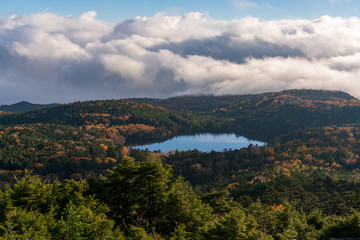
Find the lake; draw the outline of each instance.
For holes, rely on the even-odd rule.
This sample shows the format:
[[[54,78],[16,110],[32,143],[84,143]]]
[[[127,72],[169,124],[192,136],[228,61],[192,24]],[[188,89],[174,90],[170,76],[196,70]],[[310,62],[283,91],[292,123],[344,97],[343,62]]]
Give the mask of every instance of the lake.
[[[233,134],[217,134],[205,133],[203,134],[192,135],[184,136],[178,136],[163,142],[150,144],[146,145],[133,147],[138,149],[154,151],[160,150],[162,152],[166,152],[172,150],[178,150],[183,151],[192,150],[196,149],[203,152],[218,151],[222,151],[225,149],[239,149],[251,145],[249,144],[262,146],[266,143],[253,140],[250,140],[244,137]]]

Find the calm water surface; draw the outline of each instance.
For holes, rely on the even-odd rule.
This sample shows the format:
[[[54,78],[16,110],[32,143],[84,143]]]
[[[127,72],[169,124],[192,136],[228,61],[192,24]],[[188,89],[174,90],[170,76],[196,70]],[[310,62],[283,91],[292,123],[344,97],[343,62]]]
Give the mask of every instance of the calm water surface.
[[[247,146],[251,144],[261,146],[265,144],[264,142],[254,141],[241,136],[237,136],[234,134],[215,134],[205,133],[207,134],[202,134],[187,136],[181,136],[170,139],[164,142],[151,144],[142,146],[132,147],[134,148],[143,149],[143,150],[147,149],[151,151],[155,151],[159,150],[162,152],[166,152],[172,150],[178,150],[183,151],[192,150],[196,149],[203,152],[218,151],[222,151],[225,149],[239,149]]]

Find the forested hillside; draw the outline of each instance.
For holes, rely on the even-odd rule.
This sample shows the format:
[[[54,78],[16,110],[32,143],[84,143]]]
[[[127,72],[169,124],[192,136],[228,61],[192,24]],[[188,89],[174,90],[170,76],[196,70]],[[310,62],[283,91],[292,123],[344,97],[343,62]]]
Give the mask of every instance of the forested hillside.
[[[325,126],[331,124],[353,123],[360,121],[360,101],[347,93],[336,91],[310,90],[288,90],[286,91],[260,94],[248,95],[210,96],[185,96],[166,99],[133,99],[139,102],[145,102],[156,105],[175,110],[182,109],[186,109],[203,116],[207,116],[231,120],[231,129],[236,133],[264,141],[268,141],[276,137],[294,130],[312,126]]]
[[[244,201],[245,194],[241,202],[231,196],[228,189],[217,190],[213,189],[203,193],[197,193],[192,186],[179,177],[172,176],[170,166],[163,164],[161,159],[150,153],[142,154],[147,159],[143,161],[127,156],[122,157],[120,164],[110,171],[107,176],[98,178],[90,176],[86,180],[78,181],[71,180],[44,182],[37,176],[32,176],[27,173],[14,184],[12,188],[0,193],[0,235],[2,239],[150,239],[278,239],[328,239],[332,237],[357,237],[360,233],[360,212],[354,210],[328,215],[317,207],[305,212],[293,203],[287,201],[274,204],[262,203],[261,199],[253,201]],[[288,179],[283,180],[279,179],[277,187],[295,188]]]
[[[114,166],[121,157],[124,150],[123,146],[134,143],[143,143],[167,139],[176,135],[192,132],[193,133],[206,131],[217,124],[224,124],[224,122],[205,117],[195,116],[188,112],[183,112],[168,110],[161,107],[154,107],[148,104],[140,104],[132,102],[119,100],[82,102],[13,114],[3,114],[0,118],[0,167],[3,171],[0,175],[2,180],[6,182],[11,176],[11,171],[21,171],[25,169],[33,169],[37,173],[52,179],[59,177],[63,179],[68,177],[79,178],[86,176],[90,172],[100,173]]]
[[[105,101],[98,101],[78,102],[50,108],[40,109],[13,114],[8,114],[0,117],[0,125],[33,124],[57,124],[78,127],[88,129],[96,129],[116,132],[120,132],[125,137],[128,142],[134,141],[141,142],[151,141],[168,138],[178,134],[189,132],[199,132],[207,130],[214,127],[219,128],[225,125],[226,121],[202,116],[202,117],[194,115],[189,112],[168,110],[161,107],[155,107],[151,105],[132,102],[124,100],[109,100]]]
[[[360,237],[360,231],[360,101],[343,92],[312,90],[290,90],[277,93],[236,96],[187,96],[162,100],[156,99],[113,100],[80,102],[18,113],[0,113],[0,185],[3,190],[0,194],[0,239],[243,239],[328,239],[332,237]],[[251,145],[246,148],[205,153],[195,150],[164,153],[130,149],[130,145],[167,139],[177,135],[202,132],[244,133],[268,141],[264,147]]]

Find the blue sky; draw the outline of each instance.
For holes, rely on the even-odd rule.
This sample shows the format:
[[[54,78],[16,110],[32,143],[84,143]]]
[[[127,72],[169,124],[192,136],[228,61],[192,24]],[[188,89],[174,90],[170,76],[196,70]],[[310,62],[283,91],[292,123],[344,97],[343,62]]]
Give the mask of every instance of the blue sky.
[[[97,12],[99,19],[111,22],[117,22],[121,20],[133,18],[137,16],[152,16],[159,12],[165,12],[170,15],[179,15],[189,12],[201,12],[207,14],[216,19],[228,19],[241,18],[245,16],[251,16],[263,19],[268,19],[301,18],[312,19],[317,18],[323,15],[329,15],[335,17],[348,17],[360,15],[360,1],[356,0],[275,0],[271,1],[261,0],[162,0],[78,0],[64,0],[60,1],[50,0],[3,0],[1,4],[0,15],[7,16],[15,14],[20,15],[26,15],[40,12],[49,11],[63,16],[70,15],[78,16],[82,13],[92,10]]]

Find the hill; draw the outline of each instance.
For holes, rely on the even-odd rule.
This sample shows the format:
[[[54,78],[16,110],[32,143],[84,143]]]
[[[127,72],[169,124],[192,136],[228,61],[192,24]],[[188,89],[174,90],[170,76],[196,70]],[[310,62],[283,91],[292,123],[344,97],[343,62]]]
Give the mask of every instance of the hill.
[[[54,104],[35,104],[24,101],[22,101],[17,103],[9,105],[1,105],[0,107],[0,111],[9,112],[15,113],[20,112],[28,111],[37,109],[53,107],[61,104],[52,103]]]
[[[188,112],[173,111],[147,104],[143,104],[122,100],[109,100],[105,101],[96,101],[80,102],[18,113],[0,115],[0,169],[8,171],[31,169],[42,175],[46,175],[51,179],[51,173],[64,179],[74,174],[83,176],[93,171],[98,172],[104,171],[115,164],[122,157],[123,145],[135,144],[164,140],[180,134],[193,133],[207,131],[215,121],[206,117],[196,116]],[[4,176],[0,175],[0,179],[7,180],[9,176],[6,171]]]
[[[211,127],[218,124],[226,125],[220,121],[204,116],[197,116],[189,112],[169,110],[162,107],[157,107],[147,104],[132,102],[125,100],[107,100],[103,101],[96,101],[78,102],[47,108],[12,114],[0,115],[0,125],[29,124],[55,124],[66,125],[90,129],[95,128],[118,133],[125,138],[127,143],[134,142],[141,143],[162,140],[180,134],[211,131]]]
[[[196,112],[213,112],[218,110],[221,108],[226,108],[230,106],[242,104],[255,104],[260,102],[258,101],[272,101],[273,104],[282,105],[287,103],[300,104],[313,105],[320,102],[327,104],[336,103],[333,101],[348,101],[352,102],[352,105],[358,105],[360,101],[347,93],[340,91],[319,90],[305,89],[295,89],[293,90],[286,90],[278,92],[273,92],[257,94],[233,95],[224,95],[220,96],[210,95],[190,95],[173,97],[165,99],[145,98],[132,98],[127,100],[133,101],[147,103],[175,110],[186,109]],[[280,101],[274,101],[276,100],[282,100]]]
[[[211,96],[184,96],[165,99],[134,99],[135,101],[144,102],[174,110],[185,109],[200,115],[231,120],[231,124],[230,129],[236,133],[244,135],[254,139],[268,141],[276,137],[290,132],[294,130],[312,126],[325,126],[331,124],[353,123],[360,121],[360,101],[348,94],[340,91],[310,90],[288,90],[284,91],[259,94],[245,95]]]

